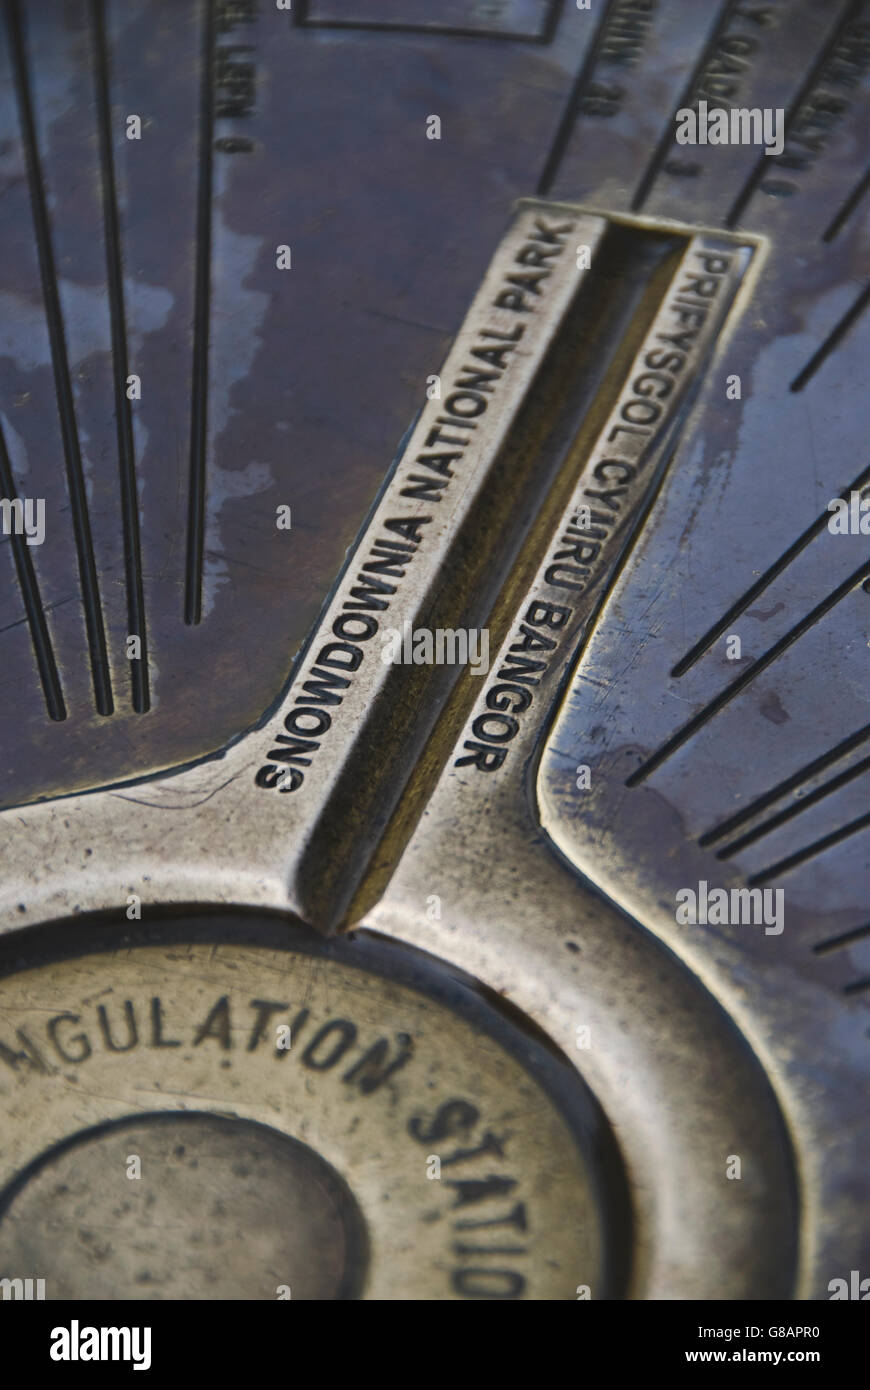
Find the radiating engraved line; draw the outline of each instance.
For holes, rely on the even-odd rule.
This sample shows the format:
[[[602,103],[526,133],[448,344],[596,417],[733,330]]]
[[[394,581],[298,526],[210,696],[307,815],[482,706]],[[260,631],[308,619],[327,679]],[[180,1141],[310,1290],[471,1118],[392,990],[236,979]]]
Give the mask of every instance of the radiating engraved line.
[[[758,826],[753,828],[735,841],[723,847],[717,854],[717,858],[724,859],[731,857],[740,850],[756,841],[852,781],[870,768],[870,756],[845,770]]]
[[[638,212],[646,200],[666,158],[674,144],[676,111],[689,107],[699,77],[715,53],[716,48],[736,9],[738,0],[725,0],[720,12],[714,23],[707,41],[678,101],[670,113],[669,119],[656,145],[648,165],[639,183],[631,203],[631,212]]]
[[[812,948],[813,952],[820,955],[849,946],[855,942],[870,936],[870,923],[815,944]]]
[[[579,109],[599,57],[606,29],[615,0],[606,0],[592,43],[568,96],[563,114],[537,186],[537,196],[547,195],[553,185],[563,157],[572,137],[579,113]]]
[[[825,753],[821,755],[779,783],[769,791],[700,837],[698,841],[699,846],[706,847],[721,839],[796,788],[853,750],[870,737],[870,724],[866,724]],[[801,805],[806,804],[802,798]]]
[[[537,43],[550,43],[554,34],[565,0],[549,0],[544,16],[544,24],[541,31],[533,34],[512,30],[499,30],[480,27],[464,27],[460,25],[442,25],[436,20],[432,24],[392,22],[385,20],[370,20],[351,17],[347,19],[311,17],[308,0],[296,0],[293,10],[296,26],[300,28],[363,31],[374,31],[383,33],[416,34],[439,37],[479,38]]]
[[[109,60],[105,29],[104,0],[92,0],[91,13],[95,47],[95,84],[101,165],[103,214],[113,358],[115,408],[118,448],[128,621],[128,634],[139,636],[141,657],[130,661],[133,705],[138,714],[147,711],[150,705],[147,636],[140,542],[138,498],[131,406],[126,387],[129,372],[120,231],[112,138],[112,116],[109,75]]]
[[[844,986],[843,992],[846,994],[851,994],[870,989],[870,977],[865,977]]]
[[[750,886],[761,885],[814,857],[870,825],[870,813],[866,813],[837,830],[815,841],[789,856],[779,861],[768,868],[753,875],[747,880]]]
[[[210,314],[213,167],[215,29],[214,0],[204,0],[200,108],[199,157],[193,360],[192,369],[188,515],[184,618],[189,625],[201,622],[205,514]]]
[[[870,187],[870,168],[864,175],[849,195],[824,232],[822,238],[823,242],[829,242],[835,238],[860,202]]]
[[[30,550],[25,536],[12,531],[10,535],[12,551],[37,665],[48,713],[52,720],[61,721],[67,718],[61,685]],[[17,495],[4,435],[0,427],[0,486],[3,496],[12,501]]]
[[[68,359],[50,229],[50,223],[42,177],[25,48],[18,0],[4,0],[4,10],[13,64],[14,80],[26,163],[41,281],[51,348],[55,386],[64,453],[96,708],[101,715],[109,715],[114,712],[104,627]]]
[[[806,631],[823,617],[844,597],[870,575],[870,562],[865,562],[802,619],[790,629],[764,654],[732,682],[687,723],[665,742],[660,749],[649,758],[626,779],[626,786],[636,786],[686,742],[746,687],[784,651],[802,636]]]
[[[789,390],[798,393],[812,377],[853,325],[870,301],[870,285],[867,285],[849,309],[836,325],[806,365],[790,384]]]
[[[831,514],[827,509],[813,522],[753,584],[704,635],[672,669],[671,676],[677,678],[682,676],[713,644],[745,610],[828,524]],[[852,491],[859,491],[870,479],[870,465],[839,495],[839,500],[848,502]]]
[[[784,120],[786,144],[793,124],[846,30],[859,16],[863,8],[864,0],[852,0],[808,74],[795,99],[787,111]],[[778,166],[776,160],[762,151],[743,188],[736,199],[725,222],[726,227],[733,229],[766,172],[774,173]]]

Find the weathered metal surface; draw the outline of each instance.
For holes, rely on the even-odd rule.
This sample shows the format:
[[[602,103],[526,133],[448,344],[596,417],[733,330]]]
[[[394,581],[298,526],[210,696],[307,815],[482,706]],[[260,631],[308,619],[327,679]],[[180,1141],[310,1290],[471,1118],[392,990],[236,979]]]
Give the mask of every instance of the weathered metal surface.
[[[569,1068],[455,977],[406,952],[398,960],[379,947],[291,950],[286,931],[261,918],[256,945],[244,925],[226,921],[206,932],[201,921],[176,924],[199,940],[179,951],[173,940],[112,950],[113,933],[91,934],[90,950],[72,960],[6,975],[0,986],[3,1026],[18,1037],[17,1087],[3,1090],[2,1267],[49,1269],[47,1295],[54,1298],[272,1298],[355,1298],[563,1297],[584,1282],[600,1297],[618,1296],[625,1286],[630,1216],[617,1151],[600,1111]],[[500,1261],[480,1261],[498,1231],[486,1227],[496,1204],[503,1218]],[[58,996],[70,1007],[54,1016]]]
[[[0,211],[7,352],[0,357],[1,484],[49,499],[45,545],[10,544],[5,697],[2,925],[8,934],[9,998],[30,982],[54,1017],[84,1014],[83,970],[108,989],[145,987],[144,955],[107,956],[131,909],[178,945],[196,940],[203,908],[251,912],[212,923],[213,942],[242,932],[257,971],[277,929],[311,951],[308,930],[362,926],[347,965],[373,971],[372,932],[391,938],[366,989],[385,1027],[422,1027],[399,988],[408,946],[430,953],[506,1002],[515,1027],[539,1029],[575,1076],[552,1115],[592,1103],[613,1143],[603,1170],[626,1177],[625,1200],[592,1183],[593,1226],[631,1208],[630,1270],[594,1278],[609,1297],[826,1297],[830,1281],[866,1264],[867,896],[865,553],[862,536],[829,532],[827,501],[865,488],[866,158],[870,17],[865,3],[659,4],[446,6],[440,20],[425,7],[311,2],[288,14],[253,4],[5,5],[0,116],[8,130]],[[9,1174],[73,1133],[141,1111],[126,1079],[110,1105],[70,1118],[68,1078],[39,1076],[45,1142],[26,1134],[24,1061],[0,1075],[0,1097],[22,1106],[2,1157]],[[783,147],[674,144],[676,110],[704,102],[782,110]],[[490,673],[382,661],[384,629],[486,629]],[[678,893],[701,886],[784,888],[784,926],[678,921]],[[360,1199],[359,1154],[341,1154],[328,1105],[309,1092],[291,1139],[323,1120],[314,1150],[346,1186],[370,1233],[388,1228]],[[338,1251],[348,1227],[308,1238],[327,1296],[345,1296]],[[69,1151],[84,1221],[105,1147],[91,1138]],[[569,1251],[554,1286],[535,1253],[521,1297],[575,1297]],[[236,1117],[282,1128],[256,1068]],[[209,1086],[224,1034],[217,1014],[198,1062]],[[123,646],[144,610],[148,664],[127,661]],[[107,913],[99,954],[71,919]],[[205,994],[218,996],[229,945],[204,967]],[[443,1039],[458,1086],[482,1086],[459,1055]],[[165,956],[160,988],[184,990],[185,967]],[[127,403],[121,384],[143,362],[141,399]],[[142,141],[127,140],[119,114],[143,113]],[[388,1131],[383,1117],[365,1132],[369,1158]]]

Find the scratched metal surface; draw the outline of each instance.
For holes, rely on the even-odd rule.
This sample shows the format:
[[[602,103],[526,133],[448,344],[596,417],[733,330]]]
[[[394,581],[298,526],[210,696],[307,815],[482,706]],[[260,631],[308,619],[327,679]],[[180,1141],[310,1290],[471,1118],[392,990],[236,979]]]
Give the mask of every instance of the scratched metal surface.
[[[827,502],[868,482],[866,374],[870,336],[870,213],[867,134],[870,111],[870,6],[771,6],[768,31],[737,24],[718,33],[756,34],[759,48],[734,79],[728,103],[778,105],[786,110],[786,143],[781,157],[761,157],[747,148],[669,150],[639,179],[610,180],[606,199],[657,215],[697,218],[769,237],[770,251],[753,300],[699,397],[696,436],[672,461],[667,481],[582,654],[540,765],[537,800],[551,841],[583,874],[680,953],[734,1011],[771,1071],[787,1085],[790,1123],[820,1137],[803,1160],[820,1208],[837,1222],[850,1201],[867,1202],[859,1154],[864,1151],[870,1024],[870,731],[867,696],[870,635],[867,536],[829,533]],[[676,893],[703,880],[712,888],[759,887],[784,893],[783,935],[747,925],[675,926]],[[591,769],[592,791],[578,794],[575,769],[582,763]],[[726,376],[741,377],[742,400],[726,399]],[[729,659],[727,637],[741,641],[740,659]]]
[[[300,0],[291,15],[257,3],[5,2],[0,33],[0,413],[2,490],[47,498],[47,541],[40,548],[6,540],[8,579],[0,594],[0,720],[5,806],[145,775],[219,750],[272,706],[475,290],[516,198],[533,192],[599,209],[761,234],[769,250],[751,301],[701,388],[693,424],[584,651],[541,761],[537,800],[549,838],[580,874],[670,943],[728,1006],[787,1098],[787,1123],[807,1126],[801,1155],[830,1228],[849,1225],[862,1194],[858,1139],[867,1062],[868,880],[865,542],[816,527],[828,499],[867,477],[863,383],[866,341],[870,4],[781,0],[758,4],[609,0],[587,13],[565,4],[446,5],[440,26],[425,6],[381,0]],[[673,892],[700,879],[739,885],[757,876],[786,890],[787,928],[781,941],[738,928],[675,936]],[[675,110],[701,95],[717,103],[784,107],[789,140],[776,160],[744,147],[679,149],[672,144]],[[125,660],[125,636],[138,625],[147,637],[147,665]],[[573,777],[578,763],[591,765],[594,791],[580,802]],[[126,373],[142,372],[142,401],[124,405]],[[742,401],[726,400],[725,375],[740,373]],[[128,114],[142,115],[142,141],[124,138]],[[726,660],[724,635],[741,636],[742,660]],[[292,507],[292,531],[275,528],[278,505]],[[291,246],[292,270],[275,269],[277,246]],[[429,114],[441,116],[442,140],[424,138]],[[706,633],[710,649],[685,663]]]
[[[175,765],[217,749],[254,722],[275,698],[416,409],[427,373],[437,369],[515,198],[535,190],[620,209],[769,231],[784,246],[738,355],[760,350],[759,319],[774,350],[748,383],[757,409],[799,370],[855,300],[866,254],[860,206],[829,242],[819,238],[862,174],[866,7],[802,3],[712,7],[676,0],[642,9],[613,2],[594,15],[560,4],[504,6],[496,37],[486,6],[448,6],[440,22],[389,5],[299,4],[291,16],[260,4],[52,1],[4,6],[0,60],[0,293],[3,297],[0,408],[11,482],[20,495],[47,499],[47,542],[26,552],[33,572],[21,579],[6,537],[8,579],[0,596],[0,733],[4,755],[3,804],[99,785]],[[735,575],[779,541],[773,527],[757,542],[742,513],[780,510],[780,459],[789,461],[790,492],[805,487],[806,509],[854,476],[837,458],[860,453],[860,421],[840,403],[861,360],[859,323],[821,375],[784,406],[775,441],[763,430],[768,467],[760,470],[743,408],[745,478],[737,458],[718,470],[708,506],[723,488],[717,527],[733,538]],[[750,149],[681,152],[665,142],[691,73],[711,99],[799,105],[800,160],[761,161],[761,184],[746,201],[758,161]],[[129,371],[141,375],[142,399],[121,407],[128,438],[119,444],[114,396]],[[685,554],[705,552],[712,522],[699,514]],[[124,656],[127,633],[142,634],[145,656],[140,666]],[[428,113],[441,115],[443,140],[424,139]],[[129,113],[143,118],[142,140],[125,139]],[[292,532],[276,529],[276,507],[291,506]],[[292,270],[277,271],[275,251],[290,245]]]
[[[0,418],[16,491],[46,498],[47,541],[28,550],[33,572],[22,588],[7,539],[7,577],[0,594],[0,724],[4,805],[115,781],[207,755],[252,724],[275,699],[419,404],[427,374],[437,371],[515,199],[534,187],[543,153],[557,126],[589,25],[564,42],[323,28],[265,4],[51,1],[4,6],[0,38],[0,295]],[[119,449],[114,413],[116,380],[141,375],[142,400],[128,403],[133,446]],[[124,647],[128,632],[147,638],[139,692]],[[440,112],[446,138],[426,141],[425,116]],[[126,139],[126,116],[142,116],[142,140]],[[292,532],[276,529],[277,506],[291,506]],[[76,518],[71,511],[70,469],[84,498]],[[276,269],[277,246],[290,246],[292,270]],[[112,352],[112,314],[128,361]],[[205,431],[205,443],[190,445],[194,415]],[[37,227],[48,250],[40,275]],[[206,266],[211,290],[196,296]]]

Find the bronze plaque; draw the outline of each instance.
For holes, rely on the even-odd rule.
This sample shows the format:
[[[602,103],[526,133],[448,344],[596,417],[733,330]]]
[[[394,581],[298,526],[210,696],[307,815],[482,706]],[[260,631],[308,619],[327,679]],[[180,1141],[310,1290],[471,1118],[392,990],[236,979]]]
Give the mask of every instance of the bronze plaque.
[[[0,597],[3,880],[0,884],[0,1292],[50,1300],[822,1300],[859,1297],[870,1257],[866,1224],[870,841],[867,691],[870,475],[866,454],[870,7],[850,2],[448,0],[442,5],[345,0],[3,0],[0,30],[0,511],[8,577]]]

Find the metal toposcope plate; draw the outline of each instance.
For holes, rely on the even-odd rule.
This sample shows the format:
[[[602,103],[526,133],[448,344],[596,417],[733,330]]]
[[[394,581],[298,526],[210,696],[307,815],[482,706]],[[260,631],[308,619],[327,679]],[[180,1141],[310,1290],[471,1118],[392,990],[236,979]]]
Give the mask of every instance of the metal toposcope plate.
[[[4,1],[0,31],[0,492],[44,503],[44,536],[4,535],[0,928],[0,1279],[37,1273],[58,1230],[52,1298],[317,1298],[827,1298],[830,1281],[867,1266],[868,835],[866,543],[828,530],[828,501],[867,488],[865,393],[870,5],[611,0],[586,11],[557,0],[405,3],[107,0]],[[783,146],[675,144],[676,112],[702,103],[782,112]],[[419,631],[487,633],[488,670],[412,654]],[[777,919],[680,921],[680,895],[727,891]],[[129,1153],[145,1156],[141,1188],[124,1171]]]

